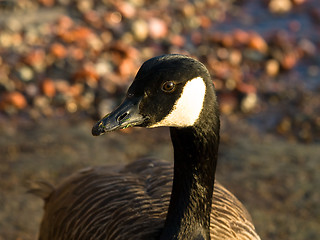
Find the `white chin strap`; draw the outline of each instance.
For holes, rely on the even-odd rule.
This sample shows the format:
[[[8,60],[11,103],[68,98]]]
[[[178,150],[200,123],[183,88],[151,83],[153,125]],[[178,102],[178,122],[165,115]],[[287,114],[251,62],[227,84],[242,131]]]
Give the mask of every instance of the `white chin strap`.
[[[203,104],[206,91],[206,85],[201,77],[197,77],[187,82],[183,89],[183,91],[179,99],[175,103],[171,111],[165,118],[153,125],[149,126],[150,128],[163,126],[172,127],[184,127],[193,126],[199,117],[203,107]]]

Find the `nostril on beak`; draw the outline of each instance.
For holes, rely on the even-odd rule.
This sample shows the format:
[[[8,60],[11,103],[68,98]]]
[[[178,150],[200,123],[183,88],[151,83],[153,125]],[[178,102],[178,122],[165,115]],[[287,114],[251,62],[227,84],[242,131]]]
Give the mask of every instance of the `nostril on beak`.
[[[126,112],[124,113],[117,118],[117,122],[120,123],[121,123],[124,118],[128,115],[128,112]]]

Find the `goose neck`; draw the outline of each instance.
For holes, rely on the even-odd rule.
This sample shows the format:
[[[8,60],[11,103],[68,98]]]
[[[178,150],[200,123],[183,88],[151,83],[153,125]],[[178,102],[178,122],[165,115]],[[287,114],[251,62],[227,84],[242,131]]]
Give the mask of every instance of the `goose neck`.
[[[200,129],[193,126],[188,128],[171,128],[170,130],[174,151],[174,177],[171,198],[167,217],[163,233],[161,239],[210,239],[210,216],[213,190],[218,147],[219,136],[211,129]]]

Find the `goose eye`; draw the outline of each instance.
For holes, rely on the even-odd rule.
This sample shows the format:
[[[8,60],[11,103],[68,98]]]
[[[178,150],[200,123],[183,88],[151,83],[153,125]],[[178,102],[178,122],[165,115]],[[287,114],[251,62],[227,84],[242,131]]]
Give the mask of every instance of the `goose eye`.
[[[175,83],[171,81],[168,81],[164,83],[163,82],[162,89],[164,92],[172,92],[175,88]]]

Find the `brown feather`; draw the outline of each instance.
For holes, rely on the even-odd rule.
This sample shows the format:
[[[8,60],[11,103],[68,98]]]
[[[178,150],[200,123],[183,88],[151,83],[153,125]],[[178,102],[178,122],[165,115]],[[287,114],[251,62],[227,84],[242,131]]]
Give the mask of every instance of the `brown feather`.
[[[171,190],[173,175],[173,165],[165,161],[150,159],[140,159],[115,172],[108,167],[98,167],[80,171],[73,175],[57,186],[45,200],[45,210],[41,226],[39,240],[45,240],[105,240],[156,239],[164,225],[171,194]],[[227,239],[231,240],[260,239],[256,233],[249,214],[242,204],[227,190],[216,181],[214,189],[211,217],[210,233],[212,239]]]

